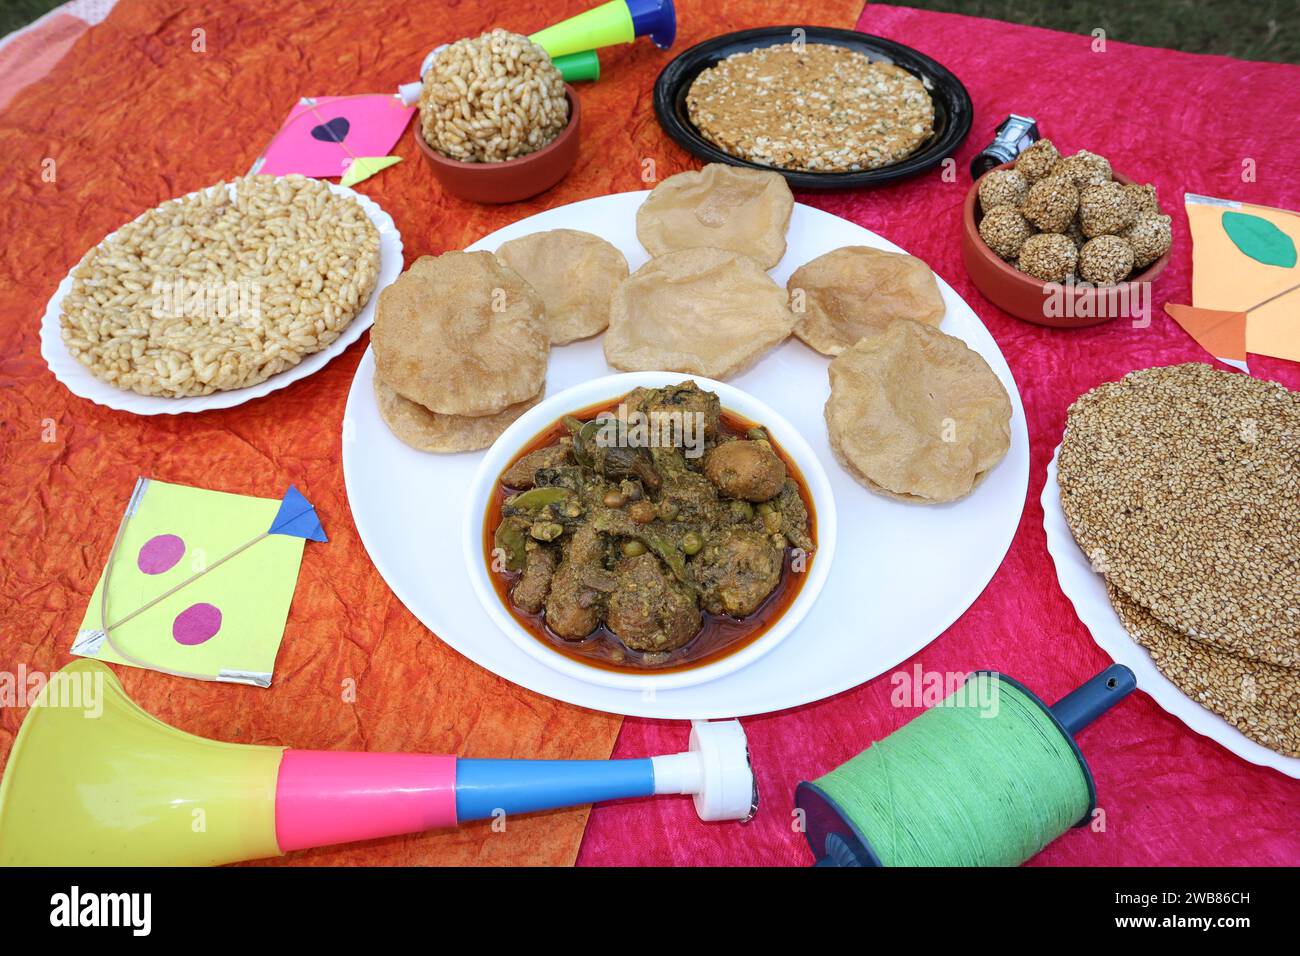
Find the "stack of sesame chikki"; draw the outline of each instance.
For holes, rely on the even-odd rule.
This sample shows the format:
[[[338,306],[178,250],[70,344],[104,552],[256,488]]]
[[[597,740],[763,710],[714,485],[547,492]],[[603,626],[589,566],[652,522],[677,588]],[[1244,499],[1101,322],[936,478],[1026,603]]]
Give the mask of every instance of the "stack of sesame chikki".
[[[1076,541],[1106,580],[1109,597],[1125,629],[1148,651],[1158,668],[1189,697],[1225,718],[1251,739],[1288,756],[1300,756],[1300,394],[1279,385],[1193,363],[1137,371],[1087,392],[1071,405],[1057,467],[1063,510]]]

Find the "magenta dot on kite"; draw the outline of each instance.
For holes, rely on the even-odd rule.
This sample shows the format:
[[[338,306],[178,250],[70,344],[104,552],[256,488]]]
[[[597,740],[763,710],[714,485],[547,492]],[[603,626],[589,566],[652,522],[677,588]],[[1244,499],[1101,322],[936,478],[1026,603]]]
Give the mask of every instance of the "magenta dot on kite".
[[[207,603],[197,603],[178,614],[173,623],[173,636],[178,643],[190,646],[200,644],[214,637],[221,627],[222,617],[219,608]]]
[[[146,541],[139,551],[137,562],[140,571],[147,574],[161,574],[173,568],[184,555],[186,548],[183,540],[178,536],[171,534],[156,535]]]

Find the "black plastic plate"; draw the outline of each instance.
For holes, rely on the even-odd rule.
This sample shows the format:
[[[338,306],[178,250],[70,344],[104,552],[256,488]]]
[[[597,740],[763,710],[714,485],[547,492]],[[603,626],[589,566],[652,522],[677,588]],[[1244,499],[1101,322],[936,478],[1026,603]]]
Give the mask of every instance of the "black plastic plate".
[[[911,48],[887,39],[844,29],[790,25],[747,30],[719,36],[693,46],[668,63],[657,78],[654,90],[654,108],[660,125],[673,140],[702,160],[780,172],[792,187],[814,190],[859,188],[893,182],[931,169],[956,150],[970,131],[974,112],[968,92],[957,77],[936,61]],[[690,121],[686,107],[686,96],[697,74],[733,54],[793,42],[796,30],[803,30],[806,42],[836,45],[867,55],[871,60],[895,65],[917,76],[930,92],[935,108],[935,131],[913,154],[894,164],[867,171],[822,173],[786,170],[755,163],[726,153],[705,139]]]

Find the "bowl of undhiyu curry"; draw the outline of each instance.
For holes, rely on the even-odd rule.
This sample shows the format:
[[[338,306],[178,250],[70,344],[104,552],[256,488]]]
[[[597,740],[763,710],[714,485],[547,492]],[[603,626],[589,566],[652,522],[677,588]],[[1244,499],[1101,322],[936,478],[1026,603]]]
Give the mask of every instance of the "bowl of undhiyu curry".
[[[464,557],[475,593],[494,622],[518,647],[553,670],[592,684],[625,689],[669,689],[698,684],[735,672],[767,653],[792,633],[816,600],[827,578],[835,547],[837,515],[828,479],[813,451],[790,423],[767,404],[730,385],[681,373],[641,372],[607,376],[568,389],[543,401],[516,420],[487,451],[470,489],[463,534]]]

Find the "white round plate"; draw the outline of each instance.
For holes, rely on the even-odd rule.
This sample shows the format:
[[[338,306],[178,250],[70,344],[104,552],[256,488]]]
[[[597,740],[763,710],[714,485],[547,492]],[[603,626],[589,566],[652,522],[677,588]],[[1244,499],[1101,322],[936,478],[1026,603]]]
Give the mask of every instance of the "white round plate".
[[[664,719],[726,718],[774,711],[816,701],[863,683],[909,657],[939,635],[971,605],[1000,565],[1019,522],[1028,486],[1028,441],[1023,410],[1013,377],[997,346],[976,315],[942,279],[938,281],[947,309],[942,327],[982,355],[1007,388],[1013,406],[1010,452],[967,499],[944,506],[910,505],[873,494],[855,482],[833,459],[822,410],[829,393],[827,359],[793,338],[760,358],[754,367],[729,382],[774,407],[803,435],[829,475],[838,513],[838,550],[821,596],[799,627],[771,652],[742,669],[708,683],[668,690],[601,688],[558,673],[527,654],[497,628],[473,595],[459,544],[462,515],[482,452],[451,455],[423,454],[400,443],[381,421],[373,395],[374,356],[368,348],[354,379],[345,414],[342,446],[346,487],[356,526],[374,564],[398,597],[438,637],[475,662],[502,677],[551,697],[597,710]],[[635,214],[647,191],[602,196],[549,210],[505,227],[468,247],[492,250],[508,239],[548,229],[569,228],[595,233],[621,249],[633,270],[649,260],[635,236]],[[837,247],[858,244],[900,252],[897,246],[852,223],[811,207],[796,203],[788,232],[786,256],[770,273],[782,286],[796,267]],[[608,373],[600,336],[551,350],[547,395]]]
[[[273,392],[316,372],[358,339],[373,322],[379,291],[396,279],[403,267],[401,236],[391,217],[372,199],[347,187],[325,182],[332,193],[357,200],[368,218],[380,233],[380,252],[379,276],[369,299],[361,311],[329,347],[305,357],[298,364],[255,385],[201,396],[174,398],[142,395],[101,381],[69,353],[62,339],[60,321],[63,300],[71,289],[76,265],[61,282],[47,305],[40,331],[41,353],[54,376],[75,395],[106,407],[141,415],[176,414],[232,407]],[[237,187],[228,183],[232,196]],[[116,229],[104,241],[118,235]]]
[[[1252,763],[1273,768],[1293,778],[1300,778],[1300,758],[1286,757],[1250,739],[1225,720],[1188,697],[1158,669],[1148,652],[1129,635],[1111,605],[1102,575],[1093,570],[1087,557],[1074,540],[1061,505],[1057,477],[1058,446],[1049,464],[1041,499],[1048,550],[1054,561],[1061,589],[1074,606],[1078,616],[1099,646],[1117,662],[1128,666],[1135,674],[1138,687],[1152,697],[1158,705],[1196,732],[1214,740],[1233,753]]]

